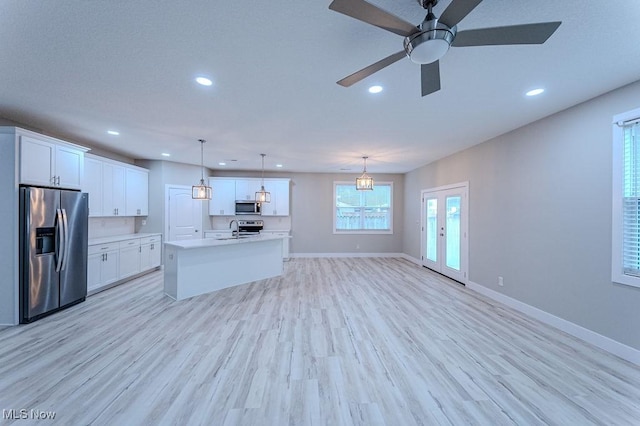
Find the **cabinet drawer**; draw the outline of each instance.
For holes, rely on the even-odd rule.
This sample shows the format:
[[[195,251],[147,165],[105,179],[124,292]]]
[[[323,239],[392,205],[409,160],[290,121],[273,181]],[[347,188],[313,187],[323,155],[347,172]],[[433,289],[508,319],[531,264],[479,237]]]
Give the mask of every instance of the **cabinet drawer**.
[[[117,243],[111,243],[95,245],[92,245],[88,247],[88,255],[92,255],[111,251],[115,251],[119,250],[119,243],[115,242]]]
[[[136,239],[132,239],[119,242],[119,248],[121,249],[130,247],[135,246],[139,246],[141,241],[142,240],[138,238]]]
[[[158,236],[154,236],[146,237],[140,239],[140,244],[145,244],[158,243],[161,241],[161,237],[159,234]]]

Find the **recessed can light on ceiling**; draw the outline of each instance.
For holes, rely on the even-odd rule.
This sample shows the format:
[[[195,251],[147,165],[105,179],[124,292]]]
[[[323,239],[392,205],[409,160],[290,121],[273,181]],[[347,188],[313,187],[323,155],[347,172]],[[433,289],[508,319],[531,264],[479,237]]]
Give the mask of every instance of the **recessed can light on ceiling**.
[[[227,165],[226,164],[226,162],[219,162],[218,165],[223,166]]]
[[[376,85],[369,87],[368,91],[373,94],[379,93],[383,90],[382,86]]]
[[[212,80],[208,79],[210,78],[202,77],[203,76],[195,78],[196,82],[204,86],[211,86],[212,84]]]
[[[170,154],[168,153],[164,153],[164,152],[160,154],[165,157],[170,157]]]
[[[121,134],[117,131],[113,130],[109,130],[106,132],[110,135],[117,136]]]
[[[282,168],[284,166],[281,164],[276,164],[277,169],[278,168]]]
[[[531,96],[536,96],[542,94],[545,90],[541,88],[536,88],[538,89],[529,90],[531,91],[526,92],[526,96],[533,97]]]

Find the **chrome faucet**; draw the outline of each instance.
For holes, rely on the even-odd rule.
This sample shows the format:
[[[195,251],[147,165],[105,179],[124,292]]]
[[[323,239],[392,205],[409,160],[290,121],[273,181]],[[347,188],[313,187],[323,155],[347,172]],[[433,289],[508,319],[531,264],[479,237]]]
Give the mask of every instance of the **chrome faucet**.
[[[238,221],[234,219],[230,221],[229,228],[231,229],[234,222],[235,222],[236,226],[235,233],[235,237],[238,238],[239,238],[239,225]],[[233,237],[233,232],[235,231],[232,231],[232,235]]]

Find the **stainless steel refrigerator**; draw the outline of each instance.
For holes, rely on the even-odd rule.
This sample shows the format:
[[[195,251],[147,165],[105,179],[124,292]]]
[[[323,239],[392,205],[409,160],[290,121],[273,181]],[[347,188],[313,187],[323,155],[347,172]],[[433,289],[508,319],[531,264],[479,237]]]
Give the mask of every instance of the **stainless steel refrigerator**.
[[[85,300],[87,293],[88,218],[88,194],[77,191],[62,190],[34,187],[20,187],[20,323],[28,323],[61,309]]]

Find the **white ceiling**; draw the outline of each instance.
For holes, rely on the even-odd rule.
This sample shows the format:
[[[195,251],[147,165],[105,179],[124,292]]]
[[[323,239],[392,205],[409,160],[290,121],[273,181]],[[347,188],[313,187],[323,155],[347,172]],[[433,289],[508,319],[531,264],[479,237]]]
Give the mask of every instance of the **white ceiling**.
[[[543,45],[452,48],[441,61],[442,90],[423,99],[420,95],[420,68],[406,58],[347,89],[334,82],[402,48],[402,37],[329,10],[330,0],[232,0],[2,0],[0,14],[0,116],[59,135],[136,158],[163,159],[161,152],[171,153],[170,161],[200,164],[198,138],[205,138],[205,165],[218,170],[218,161],[236,159],[226,169],[260,169],[260,153],[266,153],[266,170],[275,170],[274,163],[282,163],[286,171],[339,172],[345,168],[356,174],[362,169],[361,155],[369,155],[369,172],[405,172],[634,81],[640,77],[640,0],[485,0],[457,26],[459,30],[484,27],[561,20],[560,29]],[[380,0],[371,2],[413,23],[420,23],[425,14],[415,0]],[[212,77],[214,85],[206,89],[193,81],[198,74]],[[524,97],[524,91],[543,86],[547,92],[535,98]],[[373,96],[366,89],[375,83],[384,86],[384,92]],[[441,0],[433,12],[440,15],[451,0]],[[119,137],[106,135],[109,128],[121,132]]]

